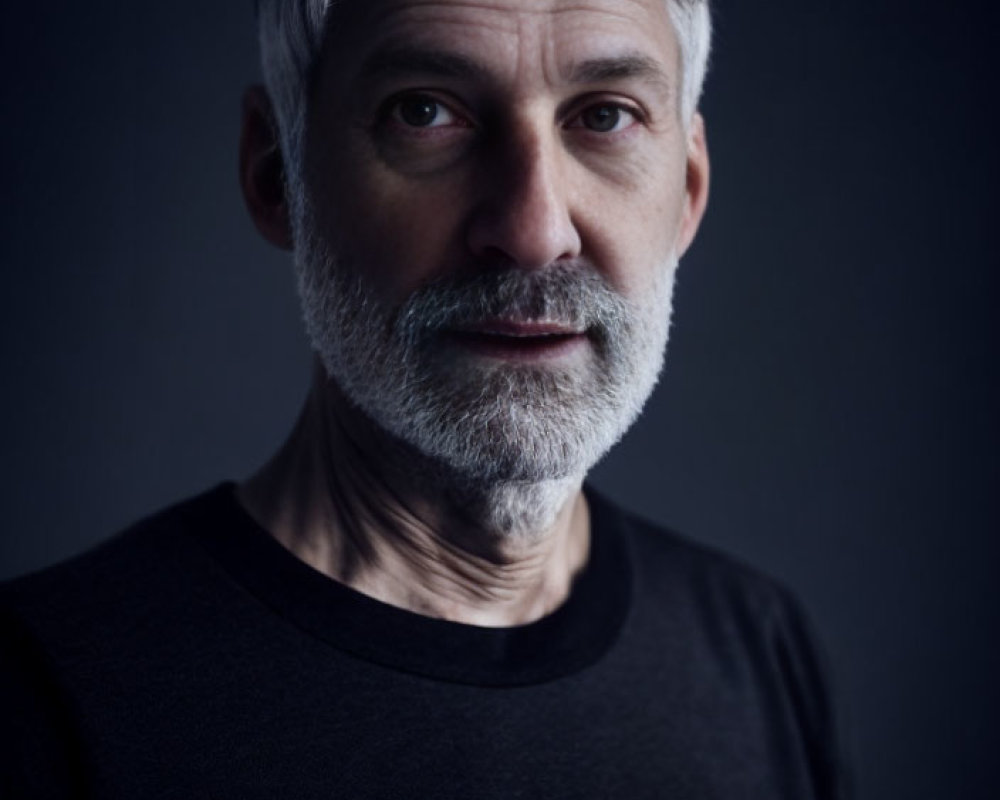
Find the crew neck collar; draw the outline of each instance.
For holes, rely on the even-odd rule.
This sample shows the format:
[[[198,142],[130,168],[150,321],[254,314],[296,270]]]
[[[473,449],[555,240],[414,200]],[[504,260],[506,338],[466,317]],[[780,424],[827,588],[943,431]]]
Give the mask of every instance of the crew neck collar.
[[[630,605],[631,577],[620,512],[588,487],[584,488],[591,518],[591,546],[588,562],[575,580],[568,598],[551,613],[534,622],[514,627],[482,627],[425,616],[373,599],[317,571],[297,558],[256,522],[237,501],[235,484],[227,481],[187,507],[205,514],[201,522],[190,527],[233,578],[267,607],[307,633],[350,655],[396,670],[436,680],[474,685],[513,686],[545,682],[577,672],[600,659],[616,640]]]

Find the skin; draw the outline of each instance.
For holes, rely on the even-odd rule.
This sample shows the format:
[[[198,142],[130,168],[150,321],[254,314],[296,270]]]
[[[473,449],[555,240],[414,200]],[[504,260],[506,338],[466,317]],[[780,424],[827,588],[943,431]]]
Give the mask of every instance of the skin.
[[[542,269],[559,262],[586,262],[627,298],[641,298],[670,254],[682,255],[693,239],[708,199],[708,160],[702,118],[680,119],[680,58],[664,0],[494,0],[480,3],[376,0],[337,11],[315,75],[307,124],[304,174],[321,230],[346,263],[362,264],[377,299],[393,308],[429,281],[465,270],[499,268]],[[335,383],[318,367],[312,392],[291,439],[273,460],[238,490],[242,503],[260,523],[306,563],[370,596],[419,613],[477,625],[521,625],[549,613],[565,599],[589,552],[589,516],[578,486],[550,528],[526,537],[498,537],[448,503],[447,493],[413,480],[415,454],[386,434],[344,399]],[[245,94],[240,173],[248,208],[261,234],[280,247],[292,249],[291,223],[271,111],[265,92],[257,86]],[[490,354],[469,346],[460,357],[549,360],[580,358],[587,342],[550,351],[513,344]]]

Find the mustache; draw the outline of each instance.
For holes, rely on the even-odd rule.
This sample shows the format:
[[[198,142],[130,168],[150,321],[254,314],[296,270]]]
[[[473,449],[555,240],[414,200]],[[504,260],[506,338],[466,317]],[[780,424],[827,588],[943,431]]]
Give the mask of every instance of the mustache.
[[[596,270],[582,265],[562,264],[536,270],[518,269],[484,270],[469,274],[448,276],[425,285],[413,293],[398,309],[394,326],[398,334],[408,339],[489,320],[554,323],[605,334],[620,328],[630,318],[631,304],[608,283]]]

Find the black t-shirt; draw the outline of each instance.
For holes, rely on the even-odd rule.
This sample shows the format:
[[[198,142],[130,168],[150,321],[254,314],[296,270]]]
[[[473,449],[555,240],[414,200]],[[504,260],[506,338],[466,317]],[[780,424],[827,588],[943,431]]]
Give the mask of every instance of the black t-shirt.
[[[139,524],[80,558],[0,587],[1,796],[131,798],[625,798],[806,800],[844,797],[829,700],[812,645],[794,604],[776,584],[731,560],[627,515],[591,491],[592,549],[588,563],[562,607],[538,622],[511,628],[484,628],[433,619],[378,602],[316,572],[290,554],[240,508],[229,483]]]

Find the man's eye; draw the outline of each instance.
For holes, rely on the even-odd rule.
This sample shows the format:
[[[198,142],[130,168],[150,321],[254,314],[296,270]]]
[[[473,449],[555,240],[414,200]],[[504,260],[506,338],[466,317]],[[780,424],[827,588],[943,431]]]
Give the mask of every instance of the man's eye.
[[[409,127],[420,128],[432,128],[460,124],[460,118],[441,103],[429,95],[413,95],[397,100],[392,108],[391,113],[396,122]]]
[[[582,127],[597,133],[614,133],[626,129],[637,121],[636,115],[625,107],[611,103],[592,105],[584,110],[577,118],[573,127]]]

